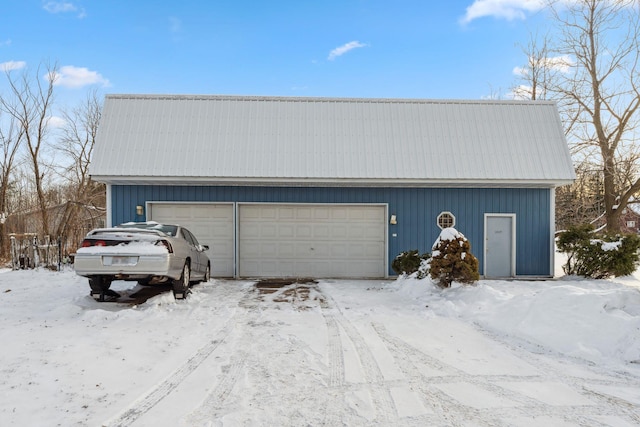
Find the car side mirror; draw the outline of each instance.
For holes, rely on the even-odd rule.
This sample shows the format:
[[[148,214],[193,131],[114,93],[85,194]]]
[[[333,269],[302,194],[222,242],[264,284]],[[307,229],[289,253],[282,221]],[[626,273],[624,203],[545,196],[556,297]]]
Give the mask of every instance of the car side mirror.
[[[205,252],[203,251],[208,251],[210,249],[209,246],[210,245],[200,245],[199,247],[200,251]]]

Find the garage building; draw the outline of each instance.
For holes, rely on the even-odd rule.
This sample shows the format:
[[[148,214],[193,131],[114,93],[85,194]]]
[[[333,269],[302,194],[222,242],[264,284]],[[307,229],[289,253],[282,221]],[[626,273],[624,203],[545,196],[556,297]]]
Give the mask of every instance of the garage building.
[[[166,95],[107,95],[90,168],[92,179],[107,183],[107,224],[151,220],[183,224],[204,244],[209,244],[214,277],[282,277],[383,278],[393,274],[390,263],[399,252],[413,249],[429,252],[442,227],[453,226],[467,236],[485,277],[553,276],[554,188],[572,182],[575,176],[556,105],[545,101],[489,101]]]

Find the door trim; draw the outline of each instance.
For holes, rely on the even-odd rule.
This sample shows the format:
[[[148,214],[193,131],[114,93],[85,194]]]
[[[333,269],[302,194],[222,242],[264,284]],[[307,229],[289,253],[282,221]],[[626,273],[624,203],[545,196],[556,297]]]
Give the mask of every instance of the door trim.
[[[494,218],[498,217],[507,218],[511,218],[511,260],[510,277],[516,277],[516,213],[484,213],[484,228],[483,233],[484,237],[483,252],[483,276],[487,278],[487,240],[488,242],[487,233],[487,223],[489,218]]]

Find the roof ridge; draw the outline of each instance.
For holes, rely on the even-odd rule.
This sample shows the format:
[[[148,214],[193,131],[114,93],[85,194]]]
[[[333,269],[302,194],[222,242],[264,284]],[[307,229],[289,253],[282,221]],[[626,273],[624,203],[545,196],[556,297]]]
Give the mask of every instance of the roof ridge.
[[[282,96],[244,95],[237,95],[215,94],[208,95],[204,94],[107,94],[105,98],[114,99],[182,100],[223,100],[246,101],[275,101],[298,102],[325,102],[364,103],[404,103],[427,104],[490,104],[494,105],[498,104],[521,105],[542,105],[555,104],[555,101],[541,100],[517,100],[483,99],[478,100],[466,99],[440,99],[418,98],[370,98],[348,97],[316,97]]]

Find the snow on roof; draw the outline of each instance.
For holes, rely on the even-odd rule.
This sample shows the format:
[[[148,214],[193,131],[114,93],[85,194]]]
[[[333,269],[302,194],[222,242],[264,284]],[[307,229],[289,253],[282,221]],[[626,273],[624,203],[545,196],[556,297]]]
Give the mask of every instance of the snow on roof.
[[[397,99],[364,99],[173,95],[107,95],[90,170],[94,180],[112,183],[230,183],[321,185],[327,184],[350,185],[516,185],[555,186],[571,182],[576,177],[555,103],[543,101],[476,101]]]

